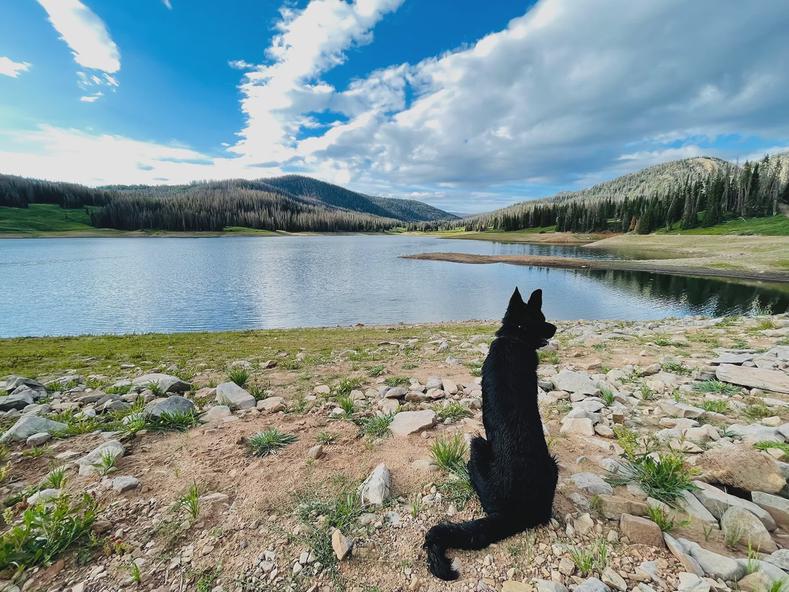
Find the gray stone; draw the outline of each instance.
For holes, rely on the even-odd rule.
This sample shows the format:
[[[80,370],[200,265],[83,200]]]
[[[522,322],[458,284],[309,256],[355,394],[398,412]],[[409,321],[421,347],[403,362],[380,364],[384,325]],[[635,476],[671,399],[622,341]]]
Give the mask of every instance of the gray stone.
[[[22,410],[27,406],[33,404],[34,400],[28,389],[22,393],[5,396],[0,397],[0,412],[6,412],[12,410]]]
[[[153,417],[160,418],[162,414],[185,413],[189,413],[194,411],[194,402],[179,395],[173,395],[168,397],[155,399],[146,405],[143,411],[144,417]]]
[[[555,389],[569,392],[595,396],[599,394],[600,390],[590,377],[585,373],[566,370],[561,371],[556,375],[552,377],[552,379]]]
[[[737,589],[746,592],[767,592],[770,588],[771,582],[769,577],[765,573],[758,571],[747,575],[738,581]]]
[[[111,455],[117,459],[124,455],[125,450],[122,444],[115,440],[110,440],[103,443],[84,456],[75,461],[79,467],[79,476],[89,476],[97,473],[97,466],[105,455]]]
[[[601,575],[602,582],[611,588],[623,592],[627,591],[627,586],[626,582],[616,571],[609,567],[606,567],[603,571]]]
[[[233,410],[239,410],[250,409],[256,406],[256,399],[247,391],[233,382],[220,383],[216,388],[216,394],[215,403],[227,405]]]
[[[613,488],[604,480],[599,476],[593,473],[585,472],[583,473],[577,473],[571,476],[570,479],[575,485],[579,489],[592,495],[609,495],[613,494]]]
[[[389,496],[391,489],[391,475],[385,464],[381,462],[370,474],[360,487],[360,495],[362,504],[382,505]]]
[[[785,373],[781,371],[758,368],[740,366],[729,364],[721,364],[716,371],[716,376],[718,380],[729,383],[747,387],[760,389],[789,394],[789,376]]]
[[[563,434],[589,436],[594,436],[595,432],[594,425],[591,419],[584,417],[579,417],[577,418],[565,418],[562,423],[560,433]]]
[[[285,398],[277,396],[271,396],[273,397],[268,397],[257,402],[257,408],[266,413],[275,413],[284,410],[286,406]]]
[[[550,580],[538,579],[531,581],[535,587],[537,592],[568,592],[567,588],[563,585],[561,583]]]
[[[755,568],[759,572],[765,575],[772,582],[787,579],[787,575],[786,572],[771,562],[758,559],[739,558],[737,561],[747,572]]]
[[[12,375],[7,378],[5,382],[5,388],[8,393],[12,393],[16,389],[21,386],[26,386],[35,389],[45,389],[44,385],[36,380],[24,377]]]
[[[401,386],[397,386],[395,387],[391,387],[386,389],[384,393],[384,397],[390,399],[399,399],[405,397],[409,390]]]
[[[664,546],[663,534],[656,523],[646,518],[627,514],[623,514],[620,519],[620,530],[623,535],[627,537],[632,543],[649,545],[660,548]]]
[[[755,491],[751,493],[752,502],[767,511],[773,518],[777,524],[785,530],[789,531],[789,501],[785,498],[759,491]]]
[[[717,527],[718,521],[700,501],[689,491],[683,490],[675,501],[677,506],[692,518],[696,519],[704,523]]]
[[[159,373],[152,373],[143,375],[132,380],[132,386],[147,387],[154,383],[162,393],[182,393],[191,389],[191,385],[175,376]]]
[[[698,562],[691,556],[688,553],[684,546],[676,539],[667,533],[663,534],[665,544],[669,550],[682,565],[687,572],[700,576],[704,576],[704,572]]]
[[[51,439],[52,435],[46,432],[41,432],[29,436],[26,440],[26,444],[33,447],[42,445]]]
[[[759,424],[734,424],[728,427],[727,431],[736,436],[742,439],[743,443],[748,444],[752,444],[761,441],[784,442],[785,438],[780,429]]]
[[[755,550],[766,553],[770,553],[777,550],[777,546],[760,520],[753,514],[744,508],[736,506],[731,506],[724,513],[721,519],[721,527],[726,537],[730,541],[753,547]]]
[[[771,554],[766,560],[770,563],[782,569],[782,570],[789,571],[789,549],[779,549]]]
[[[225,405],[217,405],[213,406],[204,413],[200,415],[199,420],[203,423],[209,423],[221,421],[226,417],[231,416],[232,413],[229,407]]]
[[[745,573],[745,568],[740,565],[736,560],[710,551],[703,548],[697,543],[684,539],[678,539],[681,543],[698,563],[707,575],[714,578],[720,578],[726,581],[738,581]]]
[[[405,436],[417,433],[434,426],[436,422],[436,415],[434,411],[430,410],[424,410],[420,411],[410,411],[400,412],[396,414],[390,426],[390,432],[396,436]]]
[[[575,588],[573,592],[611,592],[609,587],[600,580],[596,578],[592,577],[587,579]]]
[[[26,500],[28,505],[34,505],[48,502],[57,498],[63,493],[61,489],[49,488],[40,490],[30,496]]]
[[[112,489],[117,493],[122,493],[136,489],[139,485],[139,480],[132,476],[119,476],[112,479],[111,484]]]
[[[730,507],[735,506],[743,508],[751,512],[764,524],[767,529],[771,531],[777,527],[772,517],[768,512],[752,502],[737,497],[726,493],[716,487],[700,481],[693,481],[697,488],[693,493],[699,500],[716,518],[721,519],[726,510]]]
[[[701,578],[698,574],[682,572],[678,574],[679,581],[677,589],[677,592],[709,592],[711,587],[709,582]]]
[[[704,415],[705,413],[704,409],[683,403],[679,403],[666,399],[658,401],[658,404],[664,413],[674,417],[695,419]]]
[[[44,432],[51,433],[62,431],[68,427],[66,424],[33,415],[26,415],[17,420],[13,426],[0,437],[0,442],[19,441],[25,441],[30,436]]]

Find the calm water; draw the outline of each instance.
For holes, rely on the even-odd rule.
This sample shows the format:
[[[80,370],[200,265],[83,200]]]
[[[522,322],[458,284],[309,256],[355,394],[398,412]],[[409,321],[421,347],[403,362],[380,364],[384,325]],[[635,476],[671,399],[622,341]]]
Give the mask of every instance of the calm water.
[[[0,336],[63,335],[94,333],[163,332],[434,321],[500,318],[514,285],[526,292],[542,286],[547,317],[555,319],[646,319],[694,314],[750,313],[757,311],[784,312],[789,303],[786,290],[767,284],[754,287],[718,281],[641,273],[545,269],[500,264],[476,265],[401,259],[400,255],[431,251],[450,251],[487,254],[530,254],[596,257],[607,256],[575,247],[511,244],[430,238],[355,235],[303,237],[141,238],[89,238],[0,240]]]

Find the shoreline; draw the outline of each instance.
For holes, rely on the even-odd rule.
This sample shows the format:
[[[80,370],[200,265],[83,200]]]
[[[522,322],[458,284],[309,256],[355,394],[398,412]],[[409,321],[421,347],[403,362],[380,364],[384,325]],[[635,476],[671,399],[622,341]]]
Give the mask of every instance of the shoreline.
[[[769,271],[757,271],[730,269],[718,269],[684,265],[666,264],[668,260],[655,260],[585,259],[561,257],[526,255],[482,255],[448,252],[436,252],[402,256],[407,259],[440,261],[469,264],[484,264],[503,263],[515,265],[568,269],[583,269],[646,272],[667,275],[675,275],[752,280],[782,283],[789,283],[789,273]]]

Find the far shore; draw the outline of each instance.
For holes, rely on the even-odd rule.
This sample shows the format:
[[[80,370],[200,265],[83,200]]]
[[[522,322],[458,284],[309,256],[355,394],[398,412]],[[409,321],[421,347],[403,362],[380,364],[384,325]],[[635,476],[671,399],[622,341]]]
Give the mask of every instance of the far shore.
[[[596,249],[627,255],[639,254],[639,259],[597,259],[528,255],[481,255],[451,252],[424,253],[406,256],[411,259],[433,260],[472,264],[504,263],[518,265],[558,268],[633,271],[641,271],[660,274],[726,278],[785,283],[789,282],[789,238],[783,237],[680,235],[619,235],[585,245],[585,248]]]

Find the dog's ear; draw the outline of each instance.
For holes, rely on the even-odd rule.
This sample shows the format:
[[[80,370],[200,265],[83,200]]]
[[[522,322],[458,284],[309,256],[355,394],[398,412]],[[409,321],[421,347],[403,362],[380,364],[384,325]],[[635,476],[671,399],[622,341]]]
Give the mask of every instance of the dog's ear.
[[[536,310],[541,310],[542,304],[542,290],[538,289],[533,291],[526,306]]]
[[[513,318],[517,317],[519,315],[519,311],[523,310],[524,304],[521,295],[517,287],[516,287],[510,299],[506,313],[506,316]]]

